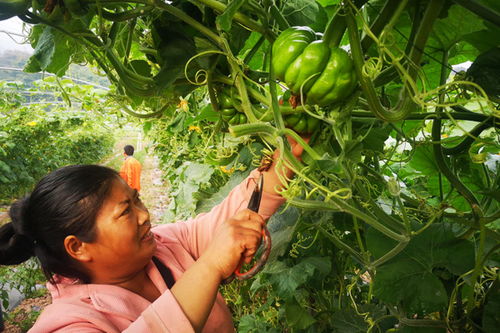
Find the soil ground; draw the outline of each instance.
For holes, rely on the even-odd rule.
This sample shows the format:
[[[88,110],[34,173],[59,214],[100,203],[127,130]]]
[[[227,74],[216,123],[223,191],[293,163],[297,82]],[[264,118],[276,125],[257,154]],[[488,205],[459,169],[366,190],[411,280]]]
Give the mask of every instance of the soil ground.
[[[161,217],[165,208],[168,204],[167,187],[162,181],[161,172],[158,167],[158,162],[157,158],[149,154],[142,154],[143,165],[141,177],[141,199],[149,210],[152,225],[161,223]],[[23,300],[19,305],[8,314],[15,317],[6,321],[3,333],[15,333],[26,332],[30,327],[33,320],[33,315],[42,310],[46,306],[51,303],[51,298],[48,294],[42,297],[27,299]],[[8,219],[7,213],[3,214],[0,210],[0,219]],[[120,155],[120,152],[114,155]]]

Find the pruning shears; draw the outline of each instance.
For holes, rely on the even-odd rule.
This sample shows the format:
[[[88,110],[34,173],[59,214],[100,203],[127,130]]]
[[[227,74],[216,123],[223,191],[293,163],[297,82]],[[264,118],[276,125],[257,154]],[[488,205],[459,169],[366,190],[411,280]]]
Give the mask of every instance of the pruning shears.
[[[264,225],[262,229],[262,242],[261,244],[263,248],[262,253],[260,257],[250,270],[244,272],[240,272],[244,262],[242,258],[234,273],[229,277],[222,282],[226,284],[231,282],[235,278],[239,280],[243,280],[250,279],[262,270],[268,259],[271,251],[271,237],[266,225]],[[264,178],[261,172],[255,187],[250,198],[249,203],[247,208],[253,211],[258,213],[262,196],[263,190]]]

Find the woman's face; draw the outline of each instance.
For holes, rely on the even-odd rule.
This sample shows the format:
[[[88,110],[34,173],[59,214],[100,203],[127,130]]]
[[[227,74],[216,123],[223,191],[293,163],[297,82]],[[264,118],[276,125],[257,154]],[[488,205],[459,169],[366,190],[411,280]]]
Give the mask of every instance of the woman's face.
[[[148,211],[139,198],[138,192],[127,185],[121,178],[117,178],[113,183],[109,194],[102,206],[96,218],[96,240],[86,244],[92,255],[92,263],[93,279],[98,279],[100,283],[107,278],[111,283],[117,281],[141,270],[148,264],[156,248],[156,243],[152,234]]]

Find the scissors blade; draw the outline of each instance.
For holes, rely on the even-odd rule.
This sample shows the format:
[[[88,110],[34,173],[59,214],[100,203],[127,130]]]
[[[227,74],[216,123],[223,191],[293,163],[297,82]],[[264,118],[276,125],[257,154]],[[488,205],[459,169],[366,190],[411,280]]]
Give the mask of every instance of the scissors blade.
[[[257,182],[249,201],[248,208],[249,209],[253,211],[258,213],[259,208],[261,200],[263,190],[264,178],[262,174],[260,174],[260,176]]]

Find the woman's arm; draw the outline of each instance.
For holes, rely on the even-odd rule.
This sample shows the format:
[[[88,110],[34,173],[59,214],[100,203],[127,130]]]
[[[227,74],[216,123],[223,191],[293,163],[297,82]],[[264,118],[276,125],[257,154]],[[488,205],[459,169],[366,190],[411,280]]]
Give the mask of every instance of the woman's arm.
[[[214,238],[205,252],[176,282],[171,291],[195,330],[197,332],[201,331],[213,306],[221,280],[231,275],[234,271],[242,257],[248,263],[256,252],[260,242],[261,232],[265,220],[259,215],[249,210],[245,209],[223,223],[217,228]]]

